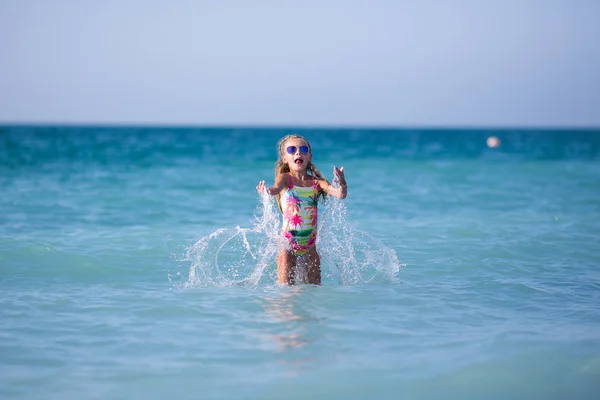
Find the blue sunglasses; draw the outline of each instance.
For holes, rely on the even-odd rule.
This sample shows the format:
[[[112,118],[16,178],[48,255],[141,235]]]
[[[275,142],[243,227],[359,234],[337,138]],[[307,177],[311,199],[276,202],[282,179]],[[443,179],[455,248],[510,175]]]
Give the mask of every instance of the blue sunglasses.
[[[305,154],[307,154],[309,151],[309,147],[305,145],[301,145],[303,146],[299,146],[299,149],[300,153]],[[297,147],[295,146],[288,146],[286,149],[286,150],[288,154],[292,154],[296,153]]]

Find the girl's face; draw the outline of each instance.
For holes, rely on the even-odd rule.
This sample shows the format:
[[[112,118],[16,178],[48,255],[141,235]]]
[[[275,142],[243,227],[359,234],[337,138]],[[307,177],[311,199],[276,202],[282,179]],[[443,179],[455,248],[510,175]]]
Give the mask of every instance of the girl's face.
[[[295,171],[302,172],[306,171],[312,158],[310,148],[305,140],[297,138],[291,138],[286,141],[282,150],[283,154],[282,155],[283,162],[289,165],[290,171]]]

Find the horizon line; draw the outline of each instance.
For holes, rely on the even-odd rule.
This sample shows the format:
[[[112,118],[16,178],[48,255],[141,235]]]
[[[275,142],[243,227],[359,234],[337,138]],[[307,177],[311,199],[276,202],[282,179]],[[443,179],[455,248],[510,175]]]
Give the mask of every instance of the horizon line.
[[[395,125],[389,124],[358,124],[354,125],[350,124],[272,124],[266,123],[260,124],[256,123],[240,124],[234,123],[230,124],[222,123],[147,123],[123,122],[117,123],[109,122],[17,122],[0,121],[0,128],[19,127],[94,128],[112,128],[119,129],[130,128],[163,129],[167,128],[178,129],[270,129],[277,130],[281,129],[300,130],[320,129],[325,130],[442,130],[482,130],[499,131],[522,130],[541,130],[564,131],[570,130],[587,131],[600,130],[600,125],[595,126],[581,125],[497,125],[493,124],[485,125],[433,124],[429,125],[423,124],[399,124]]]

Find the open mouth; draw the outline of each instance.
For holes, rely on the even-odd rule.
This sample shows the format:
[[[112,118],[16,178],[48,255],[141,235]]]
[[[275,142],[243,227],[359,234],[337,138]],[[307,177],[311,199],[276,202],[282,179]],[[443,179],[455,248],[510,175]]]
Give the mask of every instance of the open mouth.
[[[294,161],[296,163],[294,164],[301,165],[303,163],[303,159],[299,158]]]

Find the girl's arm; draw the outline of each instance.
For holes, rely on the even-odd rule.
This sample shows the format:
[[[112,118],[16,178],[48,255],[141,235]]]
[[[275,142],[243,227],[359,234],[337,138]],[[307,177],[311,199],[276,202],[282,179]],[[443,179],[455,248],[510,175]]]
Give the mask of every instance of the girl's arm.
[[[338,168],[334,166],[334,175],[339,179],[340,185],[339,187],[335,187],[330,184],[325,180],[320,180],[319,183],[320,187],[329,195],[333,196],[337,198],[342,199],[346,198],[347,194],[347,185],[344,174],[344,167]]]
[[[259,193],[265,192],[270,195],[274,196],[278,194],[287,187],[286,182],[287,179],[285,175],[279,174],[273,186],[267,188],[264,181],[260,181],[256,188]]]
[[[345,182],[342,184],[341,182],[339,187],[335,187],[330,184],[325,180],[320,180],[319,183],[320,186],[327,194],[337,198],[342,199],[346,198],[347,194],[347,187]]]

